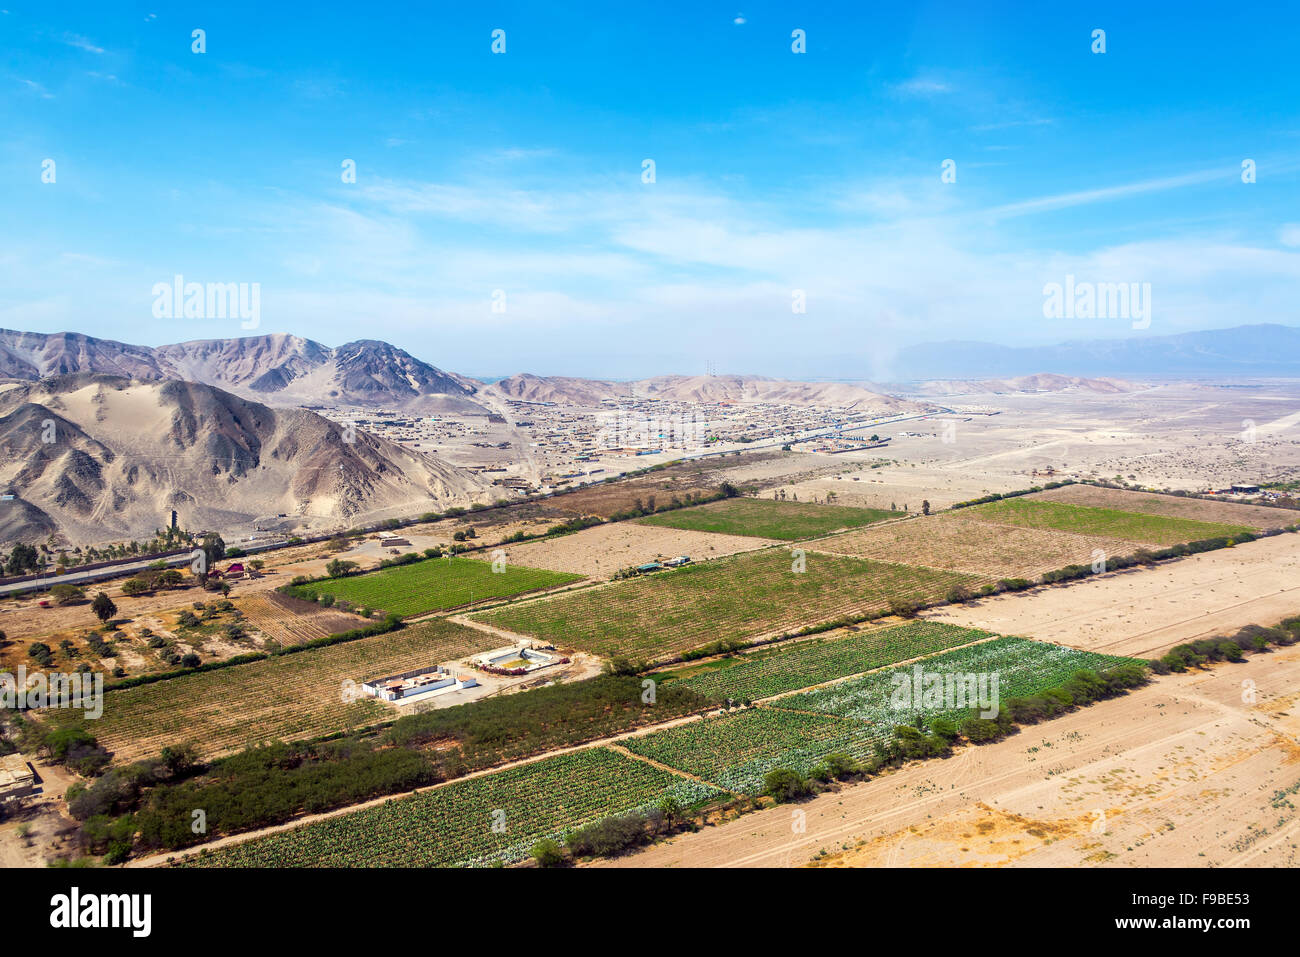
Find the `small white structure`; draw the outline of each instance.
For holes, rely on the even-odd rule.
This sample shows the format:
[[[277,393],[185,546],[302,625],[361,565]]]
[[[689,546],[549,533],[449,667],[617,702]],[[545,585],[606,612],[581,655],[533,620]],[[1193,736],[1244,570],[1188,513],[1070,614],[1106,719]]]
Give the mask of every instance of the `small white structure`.
[[[366,681],[362,685],[363,692],[373,697],[392,702],[403,701],[418,696],[449,692],[478,686],[477,679],[471,675],[455,675],[449,668],[440,665],[429,669],[423,669]]]
[[[478,667],[488,670],[513,672],[518,671],[531,672],[560,662],[559,656],[550,651],[531,647],[515,647],[511,646],[487,652],[476,656],[472,661]]]

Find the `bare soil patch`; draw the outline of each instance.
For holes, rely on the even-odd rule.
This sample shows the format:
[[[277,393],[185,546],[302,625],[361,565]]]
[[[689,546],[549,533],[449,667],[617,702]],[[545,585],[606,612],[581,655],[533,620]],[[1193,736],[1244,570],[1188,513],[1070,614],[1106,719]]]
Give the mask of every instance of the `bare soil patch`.
[[[1107,556],[1130,554],[1136,546],[1117,539],[985,522],[959,513],[943,513],[862,529],[822,539],[815,543],[818,550],[879,560],[906,563],[979,575],[983,583],[1011,577],[1038,578],[1043,572],[1074,564],[1092,564],[1094,551],[1100,550]]]
[[[1031,592],[1008,594],[922,613],[927,618],[1014,635],[1023,635],[1093,651],[1150,658],[1162,654],[1177,643],[1234,631],[1250,623],[1268,625],[1300,612],[1300,534],[1282,534],[1145,568],[1136,568],[1089,578],[1068,585],[1044,587]]]
[[[686,555],[696,562],[760,548],[773,543],[767,539],[658,527],[629,522],[607,524],[542,541],[512,545],[506,548],[508,563],[608,579],[619,569],[652,561]]]

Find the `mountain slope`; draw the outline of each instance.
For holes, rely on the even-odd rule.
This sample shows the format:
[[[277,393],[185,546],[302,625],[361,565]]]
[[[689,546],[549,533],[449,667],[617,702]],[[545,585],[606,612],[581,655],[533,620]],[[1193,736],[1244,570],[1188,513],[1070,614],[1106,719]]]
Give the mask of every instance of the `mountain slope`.
[[[485,414],[472,397],[478,389],[472,381],[438,369],[389,344],[373,340],[359,340],[334,348],[297,336],[277,334],[230,339],[198,340],[150,348],[69,333],[50,335],[0,330],[0,375],[31,381],[50,376],[81,373],[102,373],[142,379],[176,379],[213,385],[244,397],[282,405],[342,405],[397,408],[418,412],[449,411]]]
[[[517,400],[597,407],[605,399],[633,397],[704,403],[753,403],[836,407],[859,411],[870,409],[889,411],[913,408],[914,404],[855,385],[840,383],[808,383],[767,378],[729,375],[713,376],[661,376],[628,383],[618,383],[601,380],[540,376],[524,373],[501,380],[488,387],[488,392]]]
[[[340,427],[306,409],[274,409],[204,384],[81,374],[12,387],[0,395],[0,482],[16,499],[0,504],[0,531],[5,541],[47,536],[52,525],[77,544],[146,536],[166,522],[170,508],[177,509],[186,528],[245,529],[255,517],[285,513],[315,528],[470,503],[486,486],[472,474],[360,431],[348,444]]]

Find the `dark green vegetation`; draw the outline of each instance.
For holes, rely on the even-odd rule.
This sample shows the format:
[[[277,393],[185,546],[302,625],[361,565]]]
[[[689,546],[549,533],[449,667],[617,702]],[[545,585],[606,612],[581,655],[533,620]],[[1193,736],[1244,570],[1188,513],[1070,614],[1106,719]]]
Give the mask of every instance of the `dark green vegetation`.
[[[1033,528],[1051,529],[1079,534],[1116,538],[1128,541],[1165,545],[1219,537],[1234,537],[1253,534],[1254,529],[1244,525],[1235,525],[1047,501],[1005,498],[999,501],[974,507],[973,513],[984,520]]]
[[[683,529],[793,541],[823,536],[836,531],[864,526],[890,517],[902,517],[905,513],[890,510],[736,497],[714,503],[652,516],[639,520],[644,524]]]
[[[384,804],[215,851],[189,860],[201,866],[480,866],[524,860],[546,840],[557,843],[566,837],[592,849],[622,848],[638,840],[634,830],[667,801],[678,807],[690,807],[717,796],[716,790],[600,747],[506,768],[491,775],[456,782]],[[587,826],[611,817],[618,820],[588,831]]]
[[[139,851],[174,850],[205,842],[216,836],[282,823],[301,813],[314,813],[452,778],[499,764],[623,732],[645,724],[670,720],[709,707],[709,700],[684,686],[658,688],[653,702],[646,701],[642,682],[630,676],[601,676],[589,681],[561,684],[407,716],[371,733],[332,740],[254,747],[207,765],[198,763],[192,749],[176,749],[192,756],[184,775],[161,775],[153,758],[115,769],[91,784],[72,811],[83,820],[102,815],[104,827],[123,817],[134,819]],[[192,831],[190,810],[204,808],[206,832]]]
[[[322,580],[291,587],[290,593],[297,597],[319,601],[321,596],[330,596],[331,602],[344,600],[358,606],[382,609],[403,618],[434,611],[451,609],[488,599],[511,596],[581,580],[582,576],[511,565],[499,566],[502,571],[495,571],[491,562],[461,557],[421,559],[359,575]]]
[[[991,637],[989,632],[929,621],[918,621],[901,625],[819,640],[780,645],[719,662],[718,666],[684,679],[682,684],[715,699],[753,700],[864,672]]]

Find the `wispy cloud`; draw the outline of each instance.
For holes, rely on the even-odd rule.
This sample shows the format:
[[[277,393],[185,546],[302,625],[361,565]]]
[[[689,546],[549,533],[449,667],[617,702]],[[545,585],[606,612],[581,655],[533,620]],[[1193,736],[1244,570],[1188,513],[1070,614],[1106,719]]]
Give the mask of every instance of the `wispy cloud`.
[[[99,46],[89,39],[81,35],[70,33],[65,33],[61,41],[67,45],[88,52],[98,54],[105,54],[105,49]]]
[[[917,77],[893,85],[892,89],[897,93],[904,96],[923,97],[930,97],[953,92],[955,88],[948,82],[933,78]]]
[[[1057,194],[995,207],[986,212],[998,218],[1009,218],[1101,202],[1107,202],[1138,195],[1204,184],[1215,180],[1228,181],[1240,171],[1230,168],[1200,170],[1176,176],[1151,179],[1115,186]]]

